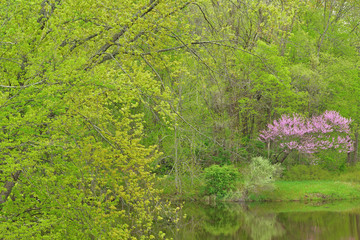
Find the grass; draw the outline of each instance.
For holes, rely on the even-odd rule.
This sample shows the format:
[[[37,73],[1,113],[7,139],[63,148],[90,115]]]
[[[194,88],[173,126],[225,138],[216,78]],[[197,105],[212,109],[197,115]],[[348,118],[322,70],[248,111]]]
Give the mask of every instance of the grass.
[[[318,181],[314,180],[312,181],[279,181],[275,182],[275,189],[271,191],[266,191],[256,195],[254,194],[249,196],[249,199],[255,201],[296,201],[319,200],[331,200],[354,199],[360,199],[360,184],[354,183],[345,182],[337,181]]]

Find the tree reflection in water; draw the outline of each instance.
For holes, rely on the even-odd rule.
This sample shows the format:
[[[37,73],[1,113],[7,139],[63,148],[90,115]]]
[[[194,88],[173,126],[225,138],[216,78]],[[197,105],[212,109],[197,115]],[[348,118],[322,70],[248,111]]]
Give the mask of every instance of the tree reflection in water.
[[[211,205],[196,203],[189,203],[185,205],[182,213],[187,215],[187,217],[178,222],[176,226],[158,226],[164,231],[175,240],[203,240],[201,239],[218,240],[222,239],[231,240],[239,239],[266,240],[281,240],[290,239],[294,240],[298,239],[321,240],[356,239],[360,240],[360,201],[355,202],[308,203],[291,202],[289,203],[265,203],[239,204],[219,203]]]

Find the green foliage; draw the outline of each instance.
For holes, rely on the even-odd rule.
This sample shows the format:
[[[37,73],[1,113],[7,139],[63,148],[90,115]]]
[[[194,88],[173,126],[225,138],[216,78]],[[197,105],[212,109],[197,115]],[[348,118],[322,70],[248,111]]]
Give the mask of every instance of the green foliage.
[[[217,165],[213,165],[209,167],[204,169],[204,178],[206,183],[205,184],[204,190],[206,194],[211,195],[215,195],[220,198],[224,197],[227,192],[235,189],[237,181],[239,180],[239,171],[234,167],[230,165],[221,166]]]
[[[303,180],[329,180],[333,178],[333,174],[330,172],[322,168],[321,166],[317,165],[297,165],[290,168],[290,169],[285,172],[283,178],[286,180],[298,181]]]
[[[217,153],[215,153],[215,154],[212,158],[216,165],[217,164],[221,166],[226,165],[227,165],[231,164],[230,153],[230,152],[223,149],[224,148],[219,148]]]
[[[357,44],[359,40],[359,29],[357,25],[359,2],[352,2],[348,4],[319,4],[309,1],[299,3],[295,1],[244,1],[238,4],[228,0],[218,0],[215,5],[212,1],[202,1],[202,7],[208,19],[202,18],[203,14],[194,3],[187,8],[188,19],[182,19],[192,27],[193,38],[186,54],[180,55],[174,52],[166,52],[167,60],[181,62],[183,68],[175,78],[165,71],[159,72],[165,83],[179,98],[177,111],[187,122],[179,121],[178,139],[185,143],[180,146],[181,162],[192,158],[194,163],[204,167],[215,163],[221,165],[248,161],[254,156],[263,156],[272,157],[272,153],[276,153],[277,144],[261,145],[257,143],[258,132],[283,113],[290,114],[297,112],[306,117],[315,115],[326,110],[335,110],[345,117],[350,117],[358,123],[360,87],[358,79],[359,73]],[[343,152],[342,155],[322,158],[319,164],[331,171],[343,168],[343,160],[346,156]],[[167,156],[174,155],[174,145],[165,139],[160,145]],[[219,147],[230,153],[229,158],[220,152]],[[177,34],[187,40],[192,37],[184,34]],[[302,156],[301,162],[307,162],[308,156]]]
[[[256,157],[251,159],[252,160],[249,166],[245,175],[244,189],[246,194],[253,193],[258,193],[265,190],[270,190],[274,188],[274,182],[277,177],[281,174],[282,170],[280,164],[276,164],[272,165],[269,160],[262,157]]]
[[[333,151],[330,150],[326,151],[320,152],[316,155],[318,166],[319,164],[322,168],[334,173],[337,172],[341,173],[347,170],[346,163],[346,156],[336,151]]]
[[[182,200],[186,199],[192,200],[197,199],[201,196],[201,192],[204,187],[204,179],[198,176],[191,176],[187,174],[182,174],[180,177],[180,181],[182,184],[182,194],[179,196],[175,181],[175,176],[171,175],[158,176],[155,185],[158,189],[162,189],[161,195],[165,197],[165,198],[169,198],[177,200]]]
[[[150,143],[143,140],[146,133],[144,121],[149,121],[141,109],[145,108],[152,113],[167,127],[172,118],[169,103],[171,92],[159,82],[148,57],[156,58],[158,50],[175,44],[169,33],[187,2],[174,0],[156,1],[142,0],[138,1],[56,0],[0,1],[0,165],[0,202],[1,206],[0,229],[0,239],[152,239],[157,233],[152,232],[152,225],[163,208],[159,198],[159,191],[154,186],[155,176],[151,173],[150,164],[160,157],[154,141]],[[172,71],[180,64],[174,62]],[[162,60],[161,65],[167,64],[167,60]]]
[[[159,192],[154,186],[155,178],[153,173],[174,174],[176,184],[161,186],[173,193],[186,192],[193,194],[202,186],[198,176],[199,168],[213,164],[226,165],[230,163],[243,164],[256,155],[271,156],[276,150],[275,144],[263,145],[257,139],[258,131],[283,113],[298,112],[307,117],[326,109],[339,111],[343,116],[354,118],[354,125],[359,125],[360,84],[358,80],[359,3],[355,1],[348,4],[317,4],[312,1],[244,1],[240,4],[227,0],[191,2],[184,0],[88,1],[74,0],[0,1],[0,201],[1,205],[0,238],[9,239],[38,238],[108,239],[153,238],[152,224],[161,212]],[[238,172],[231,166],[213,166],[205,170],[206,188],[207,194],[239,196],[235,188]],[[245,186],[246,191],[261,191],[270,187],[279,168],[261,158],[250,163]],[[345,155],[319,156],[320,165],[331,171],[344,171],[341,178],[347,181],[358,181],[355,172],[345,170]],[[321,169],[294,169],[289,170],[286,176],[290,179],[327,179],[326,171]]]

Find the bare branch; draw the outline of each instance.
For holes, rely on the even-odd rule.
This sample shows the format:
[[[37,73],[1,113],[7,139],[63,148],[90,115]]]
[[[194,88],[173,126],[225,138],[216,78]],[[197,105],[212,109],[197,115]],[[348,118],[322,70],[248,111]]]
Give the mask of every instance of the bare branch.
[[[118,146],[116,146],[106,137],[102,134],[102,132],[106,132],[105,131],[96,125],[89,119],[85,116],[80,113],[78,114],[83,117],[93,128],[101,137],[103,139],[110,145],[115,149],[116,149],[120,150],[123,155],[123,150],[116,144]]]
[[[205,20],[209,25],[214,32],[215,29],[211,23],[208,19],[205,13],[199,4],[198,4],[194,2],[190,3],[198,7],[202,14]]]
[[[219,143],[216,139],[212,138],[201,132],[195,127],[191,124],[174,108],[173,104],[169,101],[167,101],[172,111],[185,123],[196,132],[200,135],[205,137],[212,141],[217,145],[224,149],[226,148],[225,146]],[[146,59],[143,55],[142,57],[148,66],[149,66],[159,79],[164,87],[165,87],[162,79],[160,75],[155,69]],[[239,154],[230,150],[228,150],[232,153],[237,156],[242,158]]]
[[[32,84],[21,86],[14,86],[0,85],[0,87],[5,88],[13,88],[22,89],[27,88],[32,86],[37,85],[44,82],[45,81],[39,81],[41,82],[37,82]]]
[[[15,43],[13,42],[0,42],[0,45],[4,45],[8,44],[11,45],[15,45]]]

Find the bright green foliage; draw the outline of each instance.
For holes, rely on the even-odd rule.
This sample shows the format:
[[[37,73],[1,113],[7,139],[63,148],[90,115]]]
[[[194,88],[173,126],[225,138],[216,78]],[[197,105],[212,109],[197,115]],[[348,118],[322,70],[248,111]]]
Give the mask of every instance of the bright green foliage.
[[[251,159],[252,160],[249,166],[245,175],[244,189],[246,194],[252,193],[256,193],[260,192],[264,190],[269,190],[274,188],[274,182],[277,177],[281,174],[282,169],[279,163],[272,165],[269,160],[261,157],[256,157]]]
[[[224,196],[228,191],[233,190],[235,189],[237,181],[239,180],[239,174],[238,170],[234,167],[229,165],[222,166],[222,167],[218,165],[212,165],[212,166],[204,169],[204,176],[206,183],[204,189],[206,194],[211,195],[215,195],[220,198]]]
[[[170,98],[169,91],[160,84],[146,57],[171,44],[173,39],[166,33],[174,24],[180,10],[188,4],[184,1],[167,0],[163,1],[127,1],[38,0],[0,1],[0,201],[1,205],[0,228],[0,239],[145,239],[158,238],[157,234],[151,231],[153,222],[161,209],[157,190],[153,187],[154,177],[150,172],[149,166],[159,155],[155,146],[144,146],[141,142],[144,137],[144,114],[138,109],[142,106],[147,106],[162,119],[169,115],[170,108],[167,102]]]

